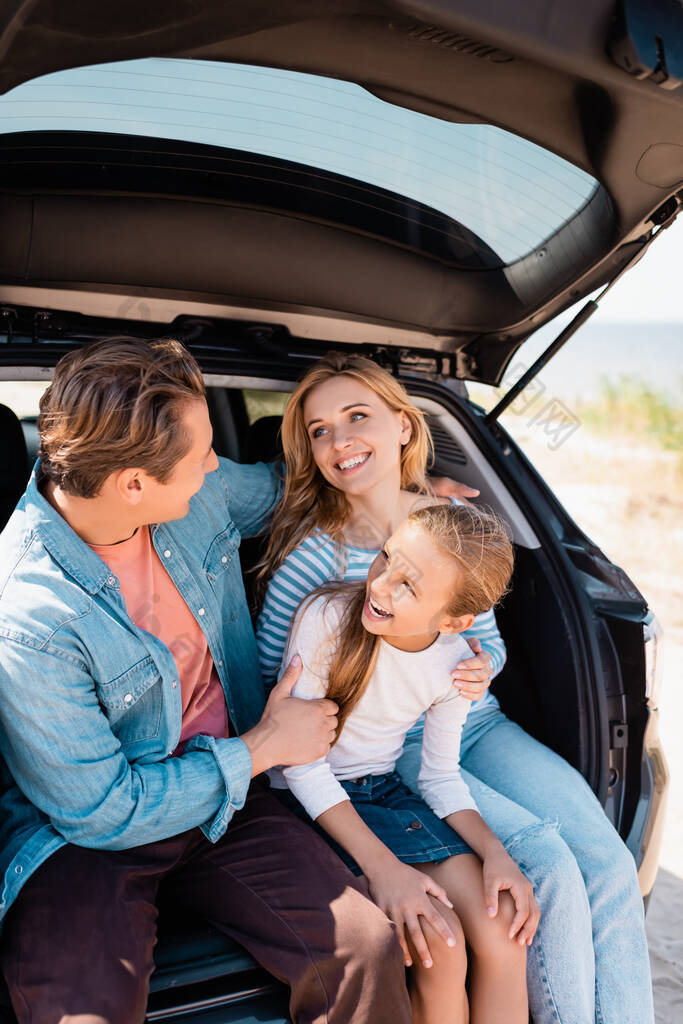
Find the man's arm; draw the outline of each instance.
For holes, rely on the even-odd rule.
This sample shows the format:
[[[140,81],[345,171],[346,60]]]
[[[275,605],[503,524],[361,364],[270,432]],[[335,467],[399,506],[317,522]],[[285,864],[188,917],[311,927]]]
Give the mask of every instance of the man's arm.
[[[242,537],[249,537],[257,535],[270,519],[282,492],[284,477],[284,463],[265,463],[241,464],[225,458],[219,458],[219,472],[227,489],[230,515]]]
[[[4,639],[0,659],[0,747],[14,779],[28,800],[48,817],[57,831],[70,843],[95,848],[122,849],[166,838],[200,825],[212,842],[221,837],[233,813],[244,805],[252,773],[286,759],[294,746],[305,761],[320,756],[321,749],[327,749],[337,723],[332,702],[300,702],[281,692],[277,695],[279,718],[267,709],[261,722],[243,738],[217,739],[203,735],[189,739],[181,756],[169,756],[160,761],[129,763],[99,704],[93,679],[74,659]],[[258,746],[258,760],[253,761],[249,743]],[[299,672],[290,675],[290,690]]]

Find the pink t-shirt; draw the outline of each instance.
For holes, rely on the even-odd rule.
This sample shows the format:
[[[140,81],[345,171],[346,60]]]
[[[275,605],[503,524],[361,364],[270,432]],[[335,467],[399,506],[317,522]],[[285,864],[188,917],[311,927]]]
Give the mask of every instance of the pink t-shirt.
[[[119,580],[128,613],[135,625],[154,635],[168,647],[176,663],[181,688],[182,708],[182,726],[178,752],[189,738],[200,733],[218,738],[227,738],[229,734],[228,712],[222,687],[204,634],[166,570],[154,548],[148,527],[140,527],[130,539],[111,545],[90,545],[92,549],[109,567]]]

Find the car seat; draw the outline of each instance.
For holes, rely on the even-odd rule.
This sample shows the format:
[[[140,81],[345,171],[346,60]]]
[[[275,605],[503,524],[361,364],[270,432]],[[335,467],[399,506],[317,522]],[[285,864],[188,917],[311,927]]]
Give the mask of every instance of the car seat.
[[[4,527],[26,487],[30,472],[27,447],[20,420],[11,408],[0,404],[0,529]]]

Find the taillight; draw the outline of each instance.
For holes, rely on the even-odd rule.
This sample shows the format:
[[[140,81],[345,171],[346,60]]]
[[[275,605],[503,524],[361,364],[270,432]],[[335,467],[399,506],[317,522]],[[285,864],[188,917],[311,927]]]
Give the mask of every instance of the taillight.
[[[657,618],[653,614],[650,619],[643,624],[645,656],[646,684],[646,697],[653,708],[657,708],[659,703],[663,671],[662,646],[663,629]]]

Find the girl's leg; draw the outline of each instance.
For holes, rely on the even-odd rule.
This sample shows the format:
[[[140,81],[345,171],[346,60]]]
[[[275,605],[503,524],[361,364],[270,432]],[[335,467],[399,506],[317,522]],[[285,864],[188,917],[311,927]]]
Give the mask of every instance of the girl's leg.
[[[432,968],[425,968],[412,943],[408,940],[413,965],[408,972],[412,1017],[412,1024],[469,1024],[469,1013],[465,982],[467,970],[467,958],[465,937],[458,916],[441,902],[430,896],[435,907],[448,922],[456,938],[456,947],[448,947],[441,936],[423,918],[421,922],[433,961]]]
[[[528,1002],[526,984],[526,948],[507,936],[515,913],[514,902],[508,893],[501,893],[498,913],[494,919],[487,917],[481,863],[475,855],[466,854],[455,857],[451,857],[439,864],[415,865],[440,883],[446,890],[462,923],[470,952],[470,966],[469,979],[471,1024],[528,1024]]]
[[[572,853],[581,873],[590,907],[595,965],[595,1017],[599,1024],[650,1024],[654,1021],[649,961],[644,926],[644,911],[633,857],[607,818],[599,802],[581,775],[563,759],[528,735],[499,712],[494,724],[480,734],[463,759],[463,766],[490,787],[526,808],[540,819],[554,818],[558,822],[560,834]],[[578,951],[575,947],[572,951],[572,965]],[[480,812],[489,820],[483,805]]]
[[[534,886],[534,894],[541,911],[539,928],[527,955],[527,982],[530,1006],[535,1024],[592,1024],[595,1020],[595,981],[590,909],[584,883],[574,855],[559,834],[556,822],[552,817],[541,819],[464,771],[463,776],[483,817]],[[416,792],[421,750],[421,738],[409,738],[397,767],[405,783]],[[504,772],[520,775],[528,770],[524,760],[516,762],[501,745],[495,754]]]

